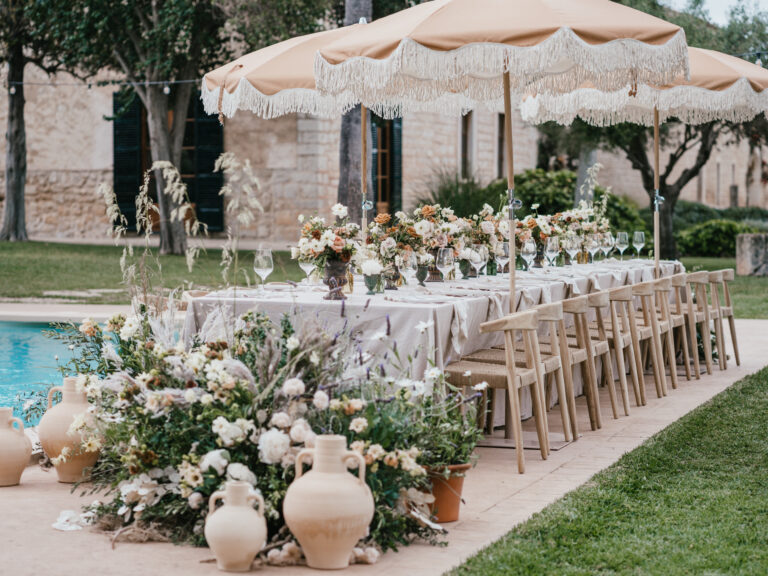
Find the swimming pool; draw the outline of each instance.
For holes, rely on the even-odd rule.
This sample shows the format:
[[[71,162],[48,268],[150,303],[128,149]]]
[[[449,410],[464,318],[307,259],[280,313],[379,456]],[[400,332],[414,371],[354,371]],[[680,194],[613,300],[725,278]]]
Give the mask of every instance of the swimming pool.
[[[57,369],[56,355],[62,363],[70,359],[72,354],[63,342],[46,338],[42,332],[51,328],[45,323],[0,322],[0,406],[13,406],[15,416],[22,417],[22,403],[17,400],[18,395],[32,390],[44,390],[52,384],[60,384],[62,379]],[[34,420],[24,424],[35,424]]]

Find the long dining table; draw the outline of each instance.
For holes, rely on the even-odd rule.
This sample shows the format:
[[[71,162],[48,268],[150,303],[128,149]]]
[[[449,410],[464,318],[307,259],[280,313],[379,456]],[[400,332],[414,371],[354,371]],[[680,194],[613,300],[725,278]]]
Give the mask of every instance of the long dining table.
[[[191,299],[187,308],[184,331],[188,343],[198,334],[204,340],[220,339],[231,333],[232,319],[256,308],[277,323],[287,314],[298,332],[306,322],[320,323],[327,331],[354,330],[359,340],[370,354],[383,354],[394,347],[398,350],[401,368],[406,367],[411,377],[419,379],[430,366],[442,368],[472,352],[502,344],[502,335],[497,333],[482,334],[478,331],[481,323],[503,317],[510,309],[507,277],[499,275],[428,283],[424,287],[414,284],[368,296],[361,277],[356,279],[353,290],[343,302],[326,300],[327,288],[323,285],[279,283],[267,284],[264,290],[232,288]],[[547,267],[517,272],[516,310],[524,310],[539,304],[650,280],[654,278],[654,261],[642,259],[618,260],[611,258],[599,262],[561,267]],[[678,261],[661,261],[660,268],[663,277],[685,270]],[[573,374],[577,394],[581,387],[579,374]]]

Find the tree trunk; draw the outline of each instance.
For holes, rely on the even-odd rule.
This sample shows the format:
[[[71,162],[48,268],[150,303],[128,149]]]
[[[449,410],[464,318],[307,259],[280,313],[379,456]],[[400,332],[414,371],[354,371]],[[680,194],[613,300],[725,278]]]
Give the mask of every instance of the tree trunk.
[[[660,244],[660,259],[676,259],[678,256],[676,246],[676,241],[674,236],[673,221],[674,208],[677,200],[677,195],[671,197],[666,195],[663,186],[659,193],[666,198],[660,208],[660,236],[659,240]],[[651,202],[651,208],[653,211],[653,202]]]
[[[8,58],[8,80],[15,93],[8,93],[8,112],[6,138],[6,155],[5,178],[6,191],[2,227],[0,231],[0,240],[21,241],[28,240],[25,223],[25,185],[27,169],[26,156],[26,143],[24,109],[24,88],[23,84],[25,60],[21,43],[10,46]]]
[[[339,180],[337,198],[338,202],[348,207],[350,221],[360,223],[362,214],[361,173],[361,155],[362,143],[360,106],[356,106],[342,117],[340,136],[339,161]],[[357,23],[360,18],[372,19],[373,6],[371,0],[346,0],[344,24],[349,25]],[[367,149],[369,172],[367,182],[366,198],[372,200],[372,184],[370,174],[372,153],[371,148],[371,125],[369,113],[368,117],[366,138],[369,145]]]
[[[149,86],[147,90],[147,120],[150,140],[151,156],[153,162],[168,161],[180,169],[181,155],[181,143],[174,135],[169,120],[168,96],[164,95],[160,86]],[[156,171],[155,178],[160,221],[160,254],[184,254],[187,244],[183,221],[177,219],[171,222],[170,213],[179,205],[165,191],[165,184],[160,171]],[[186,119],[186,108],[184,108],[182,119]],[[179,113],[175,110],[174,117]]]
[[[576,189],[574,195],[574,206],[577,208],[582,200],[588,203],[593,201],[594,197],[594,190],[592,189],[582,191],[582,188],[588,177],[588,170],[596,163],[597,153],[596,149],[588,146],[583,146],[580,150]]]

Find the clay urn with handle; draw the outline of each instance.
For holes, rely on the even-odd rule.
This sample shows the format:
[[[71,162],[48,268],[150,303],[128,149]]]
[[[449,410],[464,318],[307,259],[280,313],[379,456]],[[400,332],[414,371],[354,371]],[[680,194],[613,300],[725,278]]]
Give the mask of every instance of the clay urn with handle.
[[[29,463],[32,449],[31,443],[25,434],[23,423],[19,418],[13,417],[12,407],[1,407],[0,412],[0,487],[19,485],[21,476],[25,468]],[[19,427],[14,427],[15,422]]]
[[[253,492],[250,484],[242,481],[227,481],[224,491],[215,492],[209,499],[209,512],[206,520],[204,532],[207,541],[216,559],[218,568],[223,571],[236,572],[249,571],[255,557],[266,543],[267,529],[264,513],[264,501],[261,495]],[[223,499],[224,505],[216,509],[216,503]],[[253,502],[258,503],[258,511],[253,508]]]
[[[361,454],[347,449],[346,438],[339,435],[319,435],[316,440],[315,448],[302,450],[296,458],[296,477],[288,489],[284,500],[283,511],[286,523],[303,550],[308,566],[319,569],[339,569],[348,567],[351,552],[359,540],[367,535],[374,511],[374,502],[372,494],[365,481],[365,462]],[[358,465],[358,477],[348,471],[347,464],[350,459],[356,460]],[[311,456],[313,468],[304,475],[302,465]]]
[[[95,465],[99,455],[99,451],[89,452],[82,449],[83,431],[70,431],[70,427],[77,417],[83,415],[87,423],[93,420],[88,410],[90,405],[85,392],[77,389],[76,378],[66,377],[62,386],[51,387],[48,396],[48,408],[41,420],[38,429],[40,441],[45,454],[54,461],[59,483],[73,483],[89,479],[86,472]],[[62,401],[53,406],[53,397],[55,392],[62,392]]]

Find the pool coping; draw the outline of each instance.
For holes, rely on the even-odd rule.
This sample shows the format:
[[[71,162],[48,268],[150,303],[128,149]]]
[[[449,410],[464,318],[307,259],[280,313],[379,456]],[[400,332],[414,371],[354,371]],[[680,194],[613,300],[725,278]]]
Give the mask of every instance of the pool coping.
[[[79,322],[86,318],[90,318],[98,322],[104,322],[117,313],[129,314],[131,310],[130,305],[61,304],[23,303],[1,303],[0,308],[0,321],[13,322]]]

